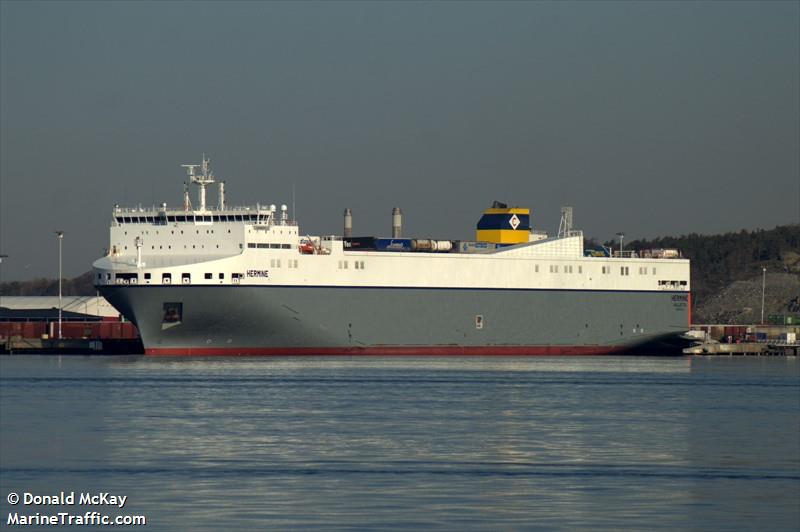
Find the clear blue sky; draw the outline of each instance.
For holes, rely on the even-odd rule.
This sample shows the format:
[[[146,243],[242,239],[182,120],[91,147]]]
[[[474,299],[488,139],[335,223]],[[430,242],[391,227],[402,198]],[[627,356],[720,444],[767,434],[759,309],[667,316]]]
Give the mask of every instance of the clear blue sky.
[[[800,2],[401,2],[28,2],[1,0],[0,5],[0,252],[11,256],[2,264],[4,281],[57,275],[56,229],[64,230],[65,277],[86,272],[108,244],[108,227],[113,204],[180,203],[184,175],[181,163],[198,162],[203,151],[210,155],[216,174],[226,180],[230,203],[288,203],[296,186],[297,216],[304,234],[340,233],[342,209],[353,208],[355,234],[388,235],[392,206],[403,207],[406,233],[420,237],[471,238],[481,211],[495,199],[532,208],[533,227],[555,231],[561,205],[574,206],[576,226],[602,241],[623,230],[628,238],[766,228],[800,221]]]

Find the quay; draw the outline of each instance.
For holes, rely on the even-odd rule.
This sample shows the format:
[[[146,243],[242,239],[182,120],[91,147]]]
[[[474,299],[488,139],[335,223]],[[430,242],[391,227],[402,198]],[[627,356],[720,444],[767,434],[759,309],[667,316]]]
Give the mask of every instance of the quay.
[[[698,345],[683,349],[683,353],[689,355],[719,355],[762,356],[797,356],[800,349],[800,344],[766,343],[736,343],[732,344],[711,342],[707,342]]]
[[[797,340],[800,327],[793,325],[778,325],[773,324],[743,325],[711,324],[693,324],[686,338],[695,340],[696,344],[683,349],[683,353],[689,355],[770,356],[797,356],[800,352],[800,344]]]
[[[53,339],[13,337],[0,337],[0,354],[7,355],[36,354],[85,355],[143,354],[143,350],[141,342],[138,338],[128,339],[115,338],[96,339],[87,338],[73,339]]]
[[[59,324],[58,297],[17,297],[3,296],[0,302],[0,355],[29,354],[99,355],[120,354],[143,354],[143,348],[137,329],[132,323],[123,320],[115,309],[102,297],[64,296]]]

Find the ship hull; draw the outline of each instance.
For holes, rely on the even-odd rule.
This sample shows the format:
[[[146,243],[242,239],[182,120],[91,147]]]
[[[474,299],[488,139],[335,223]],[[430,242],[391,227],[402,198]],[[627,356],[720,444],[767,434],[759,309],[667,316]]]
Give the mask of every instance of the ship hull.
[[[687,292],[647,291],[428,288],[288,286],[149,286],[98,286],[105,298],[138,327],[147,355],[275,355],[434,355],[602,355],[626,353],[647,354],[647,347],[670,339],[688,330],[689,304]]]

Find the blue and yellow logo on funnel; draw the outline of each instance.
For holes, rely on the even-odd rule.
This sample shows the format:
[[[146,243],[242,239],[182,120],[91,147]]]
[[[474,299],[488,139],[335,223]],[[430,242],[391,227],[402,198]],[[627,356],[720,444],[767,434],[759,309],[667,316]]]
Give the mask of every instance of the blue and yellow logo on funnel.
[[[486,209],[477,225],[476,240],[486,242],[501,244],[515,244],[529,241],[530,223],[530,209],[514,207],[510,208],[505,204],[495,201],[492,208]]]

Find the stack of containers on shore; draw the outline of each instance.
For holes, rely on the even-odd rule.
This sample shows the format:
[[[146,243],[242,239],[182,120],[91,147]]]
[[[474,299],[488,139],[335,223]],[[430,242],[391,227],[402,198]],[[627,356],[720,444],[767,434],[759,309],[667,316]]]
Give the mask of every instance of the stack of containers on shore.
[[[61,322],[61,338],[68,339],[135,339],[139,337],[138,331],[133,323],[114,320],[77,322],[75,321]],[[39,339],[44,338],[58,338],[58,323],[54,321],[28,321],[26,322],[0,322],[0,337],[9,338]]]

